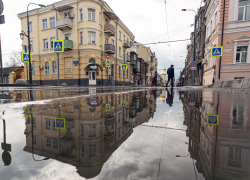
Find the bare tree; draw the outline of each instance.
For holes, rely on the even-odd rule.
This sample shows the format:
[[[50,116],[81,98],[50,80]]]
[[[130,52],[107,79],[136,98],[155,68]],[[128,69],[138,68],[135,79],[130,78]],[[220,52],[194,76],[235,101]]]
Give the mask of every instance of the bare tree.
[[[13,51],[9,56],[9,60],[8,65],[9,67],[18,66],[22,66],[24,65],[22,61],[21,53],[23,52],[19,51]]]

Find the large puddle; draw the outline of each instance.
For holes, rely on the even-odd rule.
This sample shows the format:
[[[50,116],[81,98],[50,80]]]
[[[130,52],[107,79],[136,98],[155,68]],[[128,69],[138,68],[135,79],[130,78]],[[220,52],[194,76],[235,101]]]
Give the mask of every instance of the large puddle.
[[[195,90],[185,89],[158,89],[110,87],[111,88],[95,88],[33,89],[6,89],[1,91],[0,97],[2,104],[0,104],[0,134],[2,157],[0,164],[0,176],[2,180],[19,179],[97,179],[109,180],[160,179],[164,180],[169,179],[182,180],[221,179],[250,179],[250,123],[248,119],[250,115],[250,95],[245,91],[216,90],[200,89]],[[208,121],[219,125],[207,125],[207,114],[218,115],[219,121],[213,117]]]

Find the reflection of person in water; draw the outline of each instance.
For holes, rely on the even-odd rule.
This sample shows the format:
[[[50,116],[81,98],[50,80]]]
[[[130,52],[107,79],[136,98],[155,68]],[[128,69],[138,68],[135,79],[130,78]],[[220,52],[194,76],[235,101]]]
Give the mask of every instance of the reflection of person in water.
[[[167,103],[171,108],[173,104],[173,99],[174,95],[173,92],[173,88],[171,88],[171,94],[169,93],[168,88],[166,88],[167,92],[166,104]]]
[[[155,96],[154,97],[155,100],[156,98],[156,89],[153,89],[151,95]]]

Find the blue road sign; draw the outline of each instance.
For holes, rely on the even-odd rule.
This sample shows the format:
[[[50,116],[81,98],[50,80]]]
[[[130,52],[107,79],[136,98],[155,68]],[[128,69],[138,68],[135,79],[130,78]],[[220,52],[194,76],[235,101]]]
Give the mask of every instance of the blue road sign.
[[[217,47],[212,47],[211,50],[211,57],[219,57],[223,55],[223,47],[221,46]]]
[[[127,64],[122,64],[121,67],[122,72],[123,71],[127,71]]]
[[[210,125],[218,125],[219,123],[219,116],[218,115],[208,114],[207,115],[207,124]]]
[[[127,101],[125,100],[121,100],[121,105],[122,107],[126,107],[127,103]]]
[[[191,64],[192,67],[196,67],[197,65],[197,64],[194,60]]]
[[[106,111],[110,111],[110,104],[106,104]]]
[[[110,60],[106,59],[106,67],[110,67]]]
[[[196,107],[193,105],[189,105],[189,109],[192,110]]]
[[[27,63],[29,63],[29,58],[30,60],[29,56],[30,57],[28,53],[22,53],[22,62]],[[31,58],[31,62],[32,64],[32,60]]]
[[[54,40],[53,43],[53,53],[63,53],[64,51],[64,40]]]
[[[55,118],[55,128],[58,129],[65,129],[66,128],[65,125],[65,118]]]

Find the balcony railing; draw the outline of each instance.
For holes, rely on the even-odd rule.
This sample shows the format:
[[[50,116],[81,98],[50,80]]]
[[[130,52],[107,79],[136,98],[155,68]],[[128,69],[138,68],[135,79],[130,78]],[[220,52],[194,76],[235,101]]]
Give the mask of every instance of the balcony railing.
[[[68,18],[65,18],[57,20],[57,25],[58,29],[63,30],[61,31],[65,30],[72,29],[72,20]]]
[[[107,117],[105,119],[105,125],[109,125],[107,126],[113,125],[115,121],[115,117],[111,116]]]
[[[136,61],[134,60],[130,60],[130,65],[134,65],[132,66],[136,65]]]
[[[153,58],[155,57],[151,56],[151,62],[153,62]]]
[[[71,40],[64,40],[64,45],[65,49],[64,47],[65,51],[73,50],[73,41]]]
[[[135,42],[132,41],[131,43],[130,52],[132,52],[136,53],[136,47]]]
[[[105,33],[111,35],[109,36],[114,36],[115,34],[115,27],[114,26],[110,24],[106,24],[104,27],[104,31]]]
[[[115,46],[111,44],[105,44],[105,53],[111,54],[115,54]]]
[[[126,48],[130,48],[130,42],[125,40],[123,42],[123,47]]]
[[[130,61],[130,56],[128,55],[124,55],[123,58],[123,63],[131,62]]]

